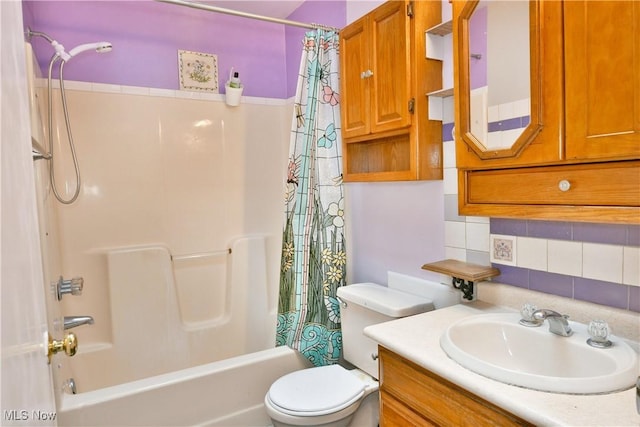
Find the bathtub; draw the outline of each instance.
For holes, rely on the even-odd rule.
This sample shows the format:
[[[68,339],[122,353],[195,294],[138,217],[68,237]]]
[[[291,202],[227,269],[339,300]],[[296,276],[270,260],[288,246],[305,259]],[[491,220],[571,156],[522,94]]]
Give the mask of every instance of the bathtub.
[[[310,367],[309,362],[297,352],[287,347],[277,347],[220,361],[75,395],[63,394],[58,406],[58,426],[266,426],[271,424],[263,403],[264,397],[271,384],[279,377],[293,371]]]

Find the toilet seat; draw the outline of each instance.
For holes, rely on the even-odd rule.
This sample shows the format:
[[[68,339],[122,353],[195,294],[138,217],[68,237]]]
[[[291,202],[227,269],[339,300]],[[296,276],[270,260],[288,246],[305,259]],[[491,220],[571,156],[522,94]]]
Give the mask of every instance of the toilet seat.
[[[292,372],[280,378],[274,382],[268,392],[267,397],[274,408],[285,414],[302,417],[314,417],[334,413],[350,406],[361,399],[365,392],[366,384],[339,365],[329,365]]]

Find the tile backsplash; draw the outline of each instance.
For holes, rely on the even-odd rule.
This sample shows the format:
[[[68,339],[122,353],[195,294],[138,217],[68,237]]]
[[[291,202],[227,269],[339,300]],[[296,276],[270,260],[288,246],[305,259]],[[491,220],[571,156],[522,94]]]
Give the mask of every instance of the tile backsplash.
[[[504,219],[492,218],[490,222],[491,242],[513,236],[516,249],[513,261],[506,263],[501,260],[498,245],[489,248],[492,264],[499,268],[502,274],[495,281],[533,290],[640,312],[640,225],[598,224]]]

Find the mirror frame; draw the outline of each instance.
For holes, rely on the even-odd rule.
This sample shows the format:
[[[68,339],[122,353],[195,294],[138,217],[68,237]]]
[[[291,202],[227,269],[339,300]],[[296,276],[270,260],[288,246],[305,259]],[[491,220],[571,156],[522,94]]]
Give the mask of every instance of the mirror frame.
[[[471,133],[470,106],[470,72],[469,25],[470,19],[480,0],[469,0],[465,4],[458,18],[458,55],[459,61],[457,77],[457,93],[459,94],[460,126],[459,134],[468,147],[473,150],[480,159],[494,159],[516,157],[522,152],[524,148],[531,144],[543,127],[542,118],[542,91],[543,71],[541,65],[541,35],[539,22],[541,14],[539,1],[529,0],[530,66],[530,85],[531,103],[530,120],[529,124],[510,148],[497,150],[487,150],[483,143],[476,136]]]

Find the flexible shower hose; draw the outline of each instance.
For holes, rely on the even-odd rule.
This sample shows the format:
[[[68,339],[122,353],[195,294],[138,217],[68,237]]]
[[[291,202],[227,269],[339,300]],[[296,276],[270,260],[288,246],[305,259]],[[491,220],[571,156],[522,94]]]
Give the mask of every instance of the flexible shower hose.
[[[69,199],[63,199],[59,193],[56,186],[54,170],[54,158],[53,125],[52,90],[52,70],[54,63],[61,57],[54,55],[50,61],[48,73],[48,128],[49,152],[51,156],[49,166],[50,181],[53,192],[56,198],[60,203],[67,204],[72,204],[78,198],[81,186],[81,179],[79,167],[74,144],[72,134],[65,93],[63,75],[63,69],[65,61],[61,60],[59,71],[59,79],[62,105],[70,150],[74,166],[76,178],[76,187],[73,196]]]

